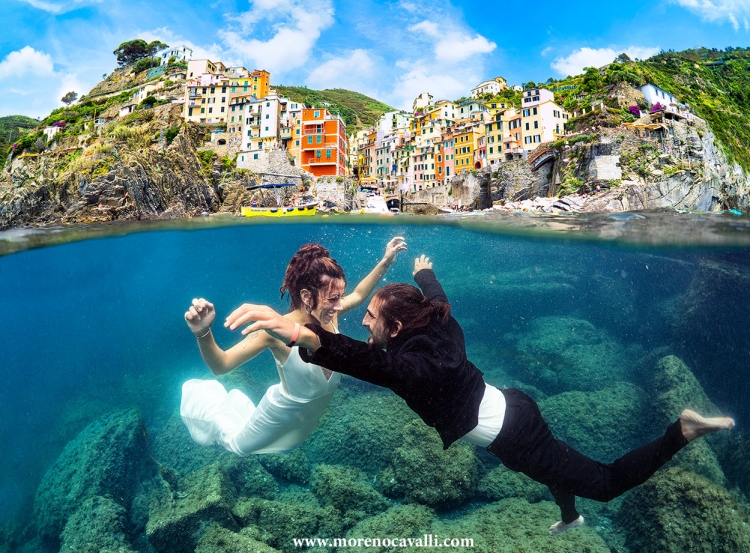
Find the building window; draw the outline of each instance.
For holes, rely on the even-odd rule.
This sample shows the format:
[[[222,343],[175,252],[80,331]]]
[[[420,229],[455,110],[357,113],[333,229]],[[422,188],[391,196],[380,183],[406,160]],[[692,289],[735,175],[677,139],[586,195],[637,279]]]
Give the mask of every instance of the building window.
[[[331,150],[326,150],[326,158],[329,159],[330,159],[332,154]]]
[[[525,123],[525,130],[530,130],[530,125],[527,121],[527,123]]]
[[[252,158],[257,160],[259,158],[259,154],[256,153],[252,156],[254,157]]]
[[[309,135],[307,138],[307,142],[308,144],[312,144],[313,143],[313,139],[312,135]]]
[[[320,159],[322,156],[322,151],[320,150],[316,150],[316,158]]]
[[[539,123],[538,121],[534,121],[534,128],[537,129],[539,128]]]
[[[316,143],[321,143],[323,142],[322,138],[323,139],[322,135],[317,135],[316,138]]]
[[[534,107],[532,111],[534,116],[538,114],[538,108],[536,107]]]
[[[314,118],[318,118],[320,115],[320,111],[316,110],[315,112],[314,110]]]

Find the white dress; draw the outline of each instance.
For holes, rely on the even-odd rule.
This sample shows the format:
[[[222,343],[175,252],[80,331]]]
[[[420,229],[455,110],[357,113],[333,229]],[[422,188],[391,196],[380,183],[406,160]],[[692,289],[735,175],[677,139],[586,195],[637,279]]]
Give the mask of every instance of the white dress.
[[[230,451],[243,456],[252,454],[288,452],[304,441],[316,427],[339,385],[341,374],[333,372],[328,380],[320,367],[304,362],[299,355],[299,349],[296,345],[283,365],[275,361],[282,381],[267,390],[257,407],[245,394],[235,389],[228,392],[218,381],[193,379],[183,383],[180,414],[194,441],[202,445],[210,445],[217,443]]]

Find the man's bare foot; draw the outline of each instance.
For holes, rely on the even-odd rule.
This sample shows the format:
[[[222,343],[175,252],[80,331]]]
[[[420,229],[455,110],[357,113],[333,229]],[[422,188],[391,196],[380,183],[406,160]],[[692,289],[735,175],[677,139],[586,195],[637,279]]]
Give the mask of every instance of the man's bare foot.
[[[580,526],[584,524],[584,518],[579,515],[579,517],[573,521],[567,524],[561,521],[554,524],[549,527],[549,531],[550,535],[558,535],[570,529]]]
[[[730,429],[735,426],[735,421],[728,417],[704,417],[689,409],[684,409],[680,415],[681,429],[684,437],[690,442],[704,435],[717,431]]]

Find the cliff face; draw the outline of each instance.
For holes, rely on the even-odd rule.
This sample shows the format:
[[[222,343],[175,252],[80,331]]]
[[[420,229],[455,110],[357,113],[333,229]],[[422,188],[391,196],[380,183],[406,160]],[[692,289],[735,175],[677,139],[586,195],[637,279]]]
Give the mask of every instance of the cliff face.
[[[21,226],[68,223],[85,223],[119,220],[179,218],[218,212],[238,213],[242,205],[249,205],[252,198],[247,185],[278,181],[277,173],[300,173],[297,184],[303,184],[307,177],[290,165],[286,153],[280,153],[269,174],[236,168],[234,157],[218,155],[206,147],[211,129],[202,125],[181,123],[179,106],[166,104],[150,110],[143,110],[86,134],[69,137],[55,143],[54,148],[37,155],[17,157],[0,175],[0,230]]]
[[[215,180],[201,165],[196,149],[203,144],[205,130],[194,126],[182,126],[168,146],[162,132],[174,117],[172,105],[167,105],[155,109],[147,121],[132,121],[108,130],[104,137],[93,134],[77,138],[83,147],[64,142],[58,144],[56,149],[40,155],[15,159],[8,170],[4,171],[0,181],[0,229],[35,224],[96,222],[119,219],[172,218],[199,214],[203,211],[217,211],[221,200]]]
[[[729,162],[722,150],[718,148],[710,128],[702,123],[691,125],[671,121],[656,134],[646,137],[637,137],[628,129],[601,127],[575,144],[565,143],[543,146],[538,159],[546,160],[539,164],[529,161],[507,162],[491,168],[493,201],[500,203],[529,199],[539,196],[563,196],[576,190],[590,195],[582,207],[582,211],[624,211],[665,208],[707,211],[730,209],[747,210],[750,193],[750,178],[738,164]],[[598,185],[601,193],[594,194]]]

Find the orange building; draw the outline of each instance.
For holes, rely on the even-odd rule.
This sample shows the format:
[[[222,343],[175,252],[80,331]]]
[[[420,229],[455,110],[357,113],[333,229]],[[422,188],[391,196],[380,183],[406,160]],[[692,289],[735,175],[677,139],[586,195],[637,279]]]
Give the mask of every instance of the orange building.
[[[339,116],[330,114],[327,110],[320,108],[304,108],[302,112],[300,155],[300,167],[316,176],[346,176],[346,127],[344,122]]]

